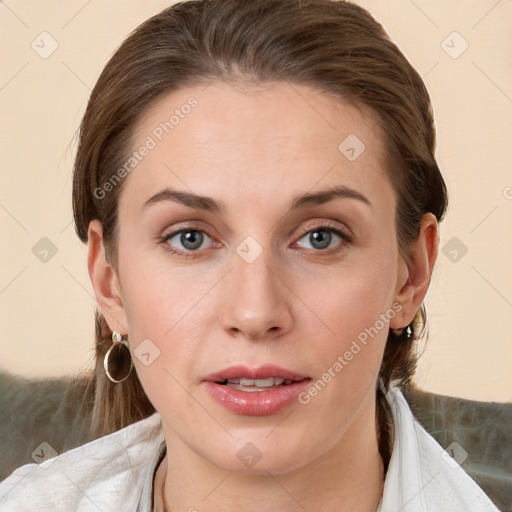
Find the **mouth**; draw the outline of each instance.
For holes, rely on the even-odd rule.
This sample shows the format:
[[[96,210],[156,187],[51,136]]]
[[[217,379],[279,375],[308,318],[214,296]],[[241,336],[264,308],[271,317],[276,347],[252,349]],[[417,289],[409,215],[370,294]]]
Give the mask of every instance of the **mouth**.
[[[301,374],[272,365],[267,365],[252,369],[243,366],[231,367],[206,377],[204,383],[209,394],[219,403],[236,414],[255,416],[261,416],[275,414],[293,402],[297,395],[309,386],[311,378]]]
[[[206,381],[228,386],[237,389],[243,388],[243,390],[251,391],[268,390],[302,381],[311,377],[273,365],[264,365],[253,369],[243,366],[234,366],[212,374],[204,379]]]

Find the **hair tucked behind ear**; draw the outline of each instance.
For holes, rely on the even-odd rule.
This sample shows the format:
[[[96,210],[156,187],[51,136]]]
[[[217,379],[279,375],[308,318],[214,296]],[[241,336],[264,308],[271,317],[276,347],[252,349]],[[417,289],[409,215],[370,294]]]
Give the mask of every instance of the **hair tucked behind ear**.
[[[122,167],[130,150],[131,139],[139,119],[157,99],[187,85],[207,83],[214,78],[230,83],[235,80],[255,83],[284,82],[308,85],[355,104],[368,106],[377,116],[386,149],[386,171],[396,196],[396,230],[400,254],[407,260],[411,246],[419,236],[421,215],[431,211],[440,222],[448,205],[446,187],[434,157],[435,131],[429,96],[422,79],[376,21],[362,8],[349,2],[328,0],[193,0],[178,3],[146,21],[132,33],[109,60],[92,92],[80,129],[80,139],[74,167],[73,204],[76,233],[86,243],[90,220],[99,219],[102,224],[106,255],[115,268],[117,264],[117,208],[124,180],[107,193],[102,188]],[[151,413],[153,409],[135,374],[122,384],[107,383],[102,365],[104,355],[110,343],[110,330],[99,314],[96,320],[96,379],[93,429],[100,435],[116,430]],[[380,373],[385,391],[394,379],[406,385],[413,375],[416,363],[415,340],[423,331],[426,316],[423,306],[414,319],[414,339],[405,342],[390,331]],[[381,454],[386,462],[390,451],[392,431],[389,420],[389,410],[382,391],[377,391]]]

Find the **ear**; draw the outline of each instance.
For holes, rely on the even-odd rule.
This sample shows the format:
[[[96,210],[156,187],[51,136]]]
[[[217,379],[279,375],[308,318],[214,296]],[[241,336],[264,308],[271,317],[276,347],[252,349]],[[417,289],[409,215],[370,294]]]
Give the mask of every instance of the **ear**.
[[[411,323],[421,305],[428,290],[434,265],[438,254],[438,225],[436,217],[429,211],[420,219],[420,233],[417,241],[411,249],[411,255],[408,261],[401,259],[401,265],[399,288],[394,301],[402,306],[401,313],[390,320],[390,328],[395,329],[402,329]]]
[[[95,219],[90,222],[88,230],[88,270],[98,303],[103,314],[111,330],[124,334],[128,332],[120,285],[116,272],[111,263],[106,260],[102,232],[102,226],[99,220]]]

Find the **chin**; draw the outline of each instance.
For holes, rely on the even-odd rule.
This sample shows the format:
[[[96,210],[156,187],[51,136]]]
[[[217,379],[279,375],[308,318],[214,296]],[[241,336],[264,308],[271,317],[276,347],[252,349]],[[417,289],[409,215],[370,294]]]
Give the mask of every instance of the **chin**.
[[[223,470],[246,475],[261,475],[268,476],[268,473],[278,475],[292,472],[306,465],[314,459],[313,448],[308,449],[303,442],[293,441],[288,433],[286,442],[276,436],[275,441],[268,437],[268,430],[263,433],[260,432],[252,436],[244,436],[243,440],[239,439],[229,446],[220,446],[213,452],[204,454],[212,463]],[[317,454],[320,455],[320,449]]]

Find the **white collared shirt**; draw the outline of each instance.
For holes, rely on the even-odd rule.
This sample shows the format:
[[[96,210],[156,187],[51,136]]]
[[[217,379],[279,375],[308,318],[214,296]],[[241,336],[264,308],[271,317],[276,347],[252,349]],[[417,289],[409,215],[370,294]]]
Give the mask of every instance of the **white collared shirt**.
[[[155,413],[149,417],[111,434],[100,438],[40,463],[27,464],[18,468],[0,484],[0,512],[24,512],[28,511],[49,512],[152,512],[152,494],[154,473],[165,453],[165,443],[159,414]],[[500,512],[481,489],[424,429],[416,420],[399,388],[393,386],[386,396],[391,408],[395,425],[395,436],[391,458],[386,476],[380,512]]]

